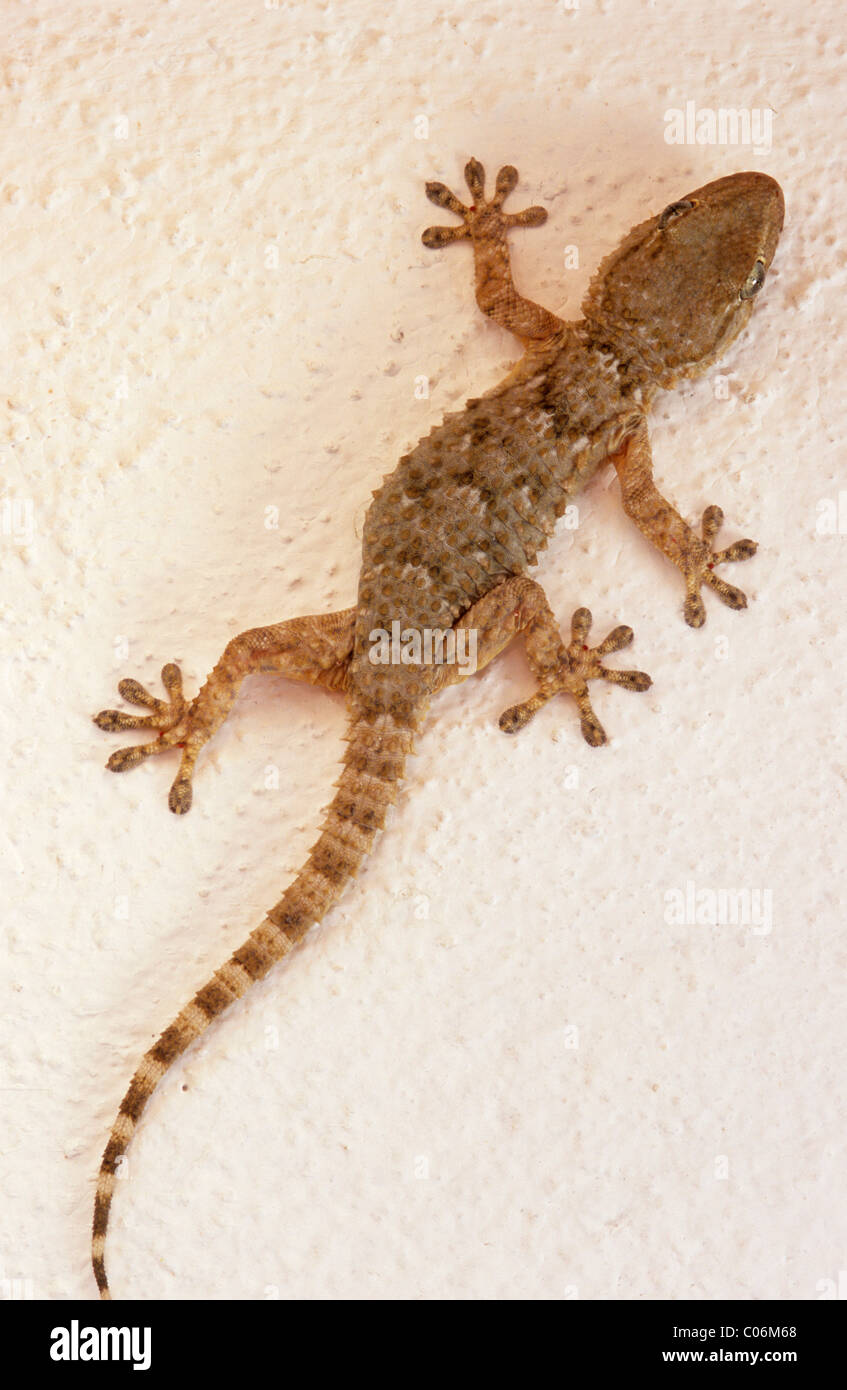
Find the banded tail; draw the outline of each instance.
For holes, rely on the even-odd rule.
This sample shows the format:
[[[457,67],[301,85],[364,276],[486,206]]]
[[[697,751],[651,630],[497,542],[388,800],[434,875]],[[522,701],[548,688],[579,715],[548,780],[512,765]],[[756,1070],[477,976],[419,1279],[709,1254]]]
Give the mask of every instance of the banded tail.
[[[321,833],[302,869],[264,920],[182,1011],[143,1058],[122,1101],[100,1166],[95,1199],[92,1239],[92,1264],[101,1299],[111,1299],[104,1259],[107,1226],[118,1164],[127,1150],[146,1103],[171,1065],[209,1025],[299,942],[311,926],[323,918],[370,851],[398,791],[408,753],[412,751],[413,728],[402,726],[389,714],[380,714],[372,721],[354,719],[346,737],[348,745],[334,798],[325,813]]]

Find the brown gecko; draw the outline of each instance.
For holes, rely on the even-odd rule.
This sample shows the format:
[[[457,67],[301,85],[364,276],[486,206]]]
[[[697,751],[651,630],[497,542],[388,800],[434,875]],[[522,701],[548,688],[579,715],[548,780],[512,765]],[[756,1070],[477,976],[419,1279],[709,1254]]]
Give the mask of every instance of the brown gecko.
[[[581,607],[572,616],[570,642],[564,641],[540,584],[527,576],[573,497],[609,459],[618,473],[625,512],[682,573],[685,587],[684,617],[693,628],[704,623],[703,584],[734,610],[747,606],[744,594],[719,577],[716,567],[753,556],[756,543],[742,539],[717,552],[712,546],[724,516],[716,505],[705,508],[698,536],[654,485],[646,416],[657,391],[702,371],[726,349],[746,323],[776,248],[784,213],[783,194],[774,179],[756,172],[732,174],[697,189],[635,227],[601,265],[591,282],[579,322],[567,322],[519,294],[512,279],[507,242],[510,227],[541,225],[547,216],[540,206],[512,215],[501,210],[519,175],[511,165],[499,170],[493,198],[485,199],[483,167],[472,159],[464,171],[472,202],[466,207],[441,183],[426,184],[427,197],[460,218],[459,226],[428,228],[422,242],[433,249],[467,238],[474,249],[477,305],[522,342],[524,354],[501,384],[446,418],[411,450],[377,490],[366,517],[357,603],[349,609],[250,630],[232,640],[194,701],[185,701],[178,666],[168,663],[161,673],[168,701],[157,700],[133,679],[119,682],[120,695],[149,714],[102,711],[94,720],[102,730],[150,729],[154,740],[113,753],[106,766],[121,772],[172,748],[181,749],[181,763],[168,797],[172,812],[189,811],[196,756],[228,716],[245,675],[269,671],[344,693],[350,713],[343,767],[319,835],[303,868],[262,922],[185,1007],[143,1058],[122,1101],[100,1168],[94,1212],[92,1260],[100,1295],[110,1297],[104,1261],[105,1238],[116,1173],[148,1098],[171,1064],[216,1018],[289,952],[333,905],[374,844],[403,778],[405,761],[435,692],[468,674],[468,664],[421,658],[414,641],[475,637],[479,670],[520,634],[536,684],[535,694],[501,714],[500,729],[513,734],[557,693],[574,697],[585,739],[596,747],[607,739],[589,699],[588,682],[597,678],[640,692],[651,684],[645,673],[608,668],[602,659],[630,644],[632,629],[619,625],[594,649],[586,645],[592,615]],[[400,662],[374,660],[375,635],[400,632],[407,652]]]

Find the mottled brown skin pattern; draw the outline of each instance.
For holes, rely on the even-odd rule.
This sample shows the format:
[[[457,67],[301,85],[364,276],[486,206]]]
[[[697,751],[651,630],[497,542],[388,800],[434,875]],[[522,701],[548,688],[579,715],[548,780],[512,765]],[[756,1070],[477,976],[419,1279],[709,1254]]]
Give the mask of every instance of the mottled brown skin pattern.
[[[574,697],[586,741],[597,746],[607,739],[588,698],[588,680],[601,679],[638,691],[650,686],[646,674],[605,667],[602,658],[630,644],[632,631],[621,625],[593,650],[586,644],[592,615],[577,608],[566,643],[541,587],[528,575],[569,502],[607,459],[618,469],[625,512],[684,575],[686,622],[697,628],[706,618],[700,590],[704,584],[733,609],[746,606],[745,595],[717,575],[715,567],[752,556],[756,545],[745,539],[717,552],[711,547],[723,518],[716,506],[706,508],[698,536],[653,483],[646,413],[657,391],[710,366],[744,327],[775,250],[784,213],[781,190],[769,176],[742,172],[704,186],[637,226],[602,264],[591,283],[580,322],[568,323],[518,293],[512,280],[506,236],[510,227],[540,225],[547,215],[540,207],[509,215],[501,207],[519,177],[510,165],[499,171],[492,199],[485,200],[483,167],[473,159],[464,170],[472,201],[467,207],[441,184],[427,184],[428,198],[461,218],[458,225],[425,230],[423,243],[432,249],[469,239],[474,252],[477,300],[482,311],[521,340],[525,354],[501,384],[446,419],[402,459],[375,495],[366,519],[357,606],[249,631],[232,640],[195,700],[185,702],[178,667],[167,664],[161,674],[169,700],[159,701],[132,679],[120,682],[120,694],[148,715],[103,711],[95,720],[105,730],[147,728],[157,735],[152,742],[114,752],[106,765],[118,772],[173,747],[181,749],[181,763],[168,800],[172,811],[183,815],[191,806],[193,770],[199,751],[225,720],[245,676],[266,670],[345,693],[351,716],[342,771],[318,839],[303,868],[265,919],[176,1018],[142,1060],[123,1100],[101,1164],[93,1223],[93,1269],[102,1297],[110,1298],[103,1251],[116,1172],[146,1102],[168,1067],[226,1008],[293,948],[333,904],[372,847],[403,777],[405,760],[435,692],[463,675],[458,665],[374,665],[369,658],[373,630],[475,628],[480,669],[520,633],[537,686],[532,697],[504,712],[499,726],[513,734],[557,693]]]

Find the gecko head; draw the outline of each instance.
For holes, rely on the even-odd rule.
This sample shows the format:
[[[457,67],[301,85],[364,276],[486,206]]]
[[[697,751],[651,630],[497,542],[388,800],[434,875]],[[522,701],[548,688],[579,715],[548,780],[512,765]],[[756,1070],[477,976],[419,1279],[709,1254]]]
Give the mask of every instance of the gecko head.
[[[590,285],[582,310],[587,318],[617,350],[636,350],[660,386],[670,386],[677,377],[696,375],[716,360],[744,327],[763,284],[784,222],[784,199],[778,182],[763,173],[745,172],[721,178],[687,194],[635,228],[601,264]]]

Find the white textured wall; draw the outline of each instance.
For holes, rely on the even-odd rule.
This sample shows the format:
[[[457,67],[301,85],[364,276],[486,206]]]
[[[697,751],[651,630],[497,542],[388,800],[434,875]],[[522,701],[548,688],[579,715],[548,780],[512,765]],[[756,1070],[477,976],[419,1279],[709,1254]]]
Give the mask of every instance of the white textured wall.
[[[636,628],[632,660],[655,678],[650,694],[596,693],[611,746],[591,751],[564,701],[508,742],[495,718],[531,686],[519,651],[439,700],[390,830],[367,869],[319,931],[177,1066],[150,1105],[115,1202],[109,1252],[115,1296],[252,1298],[266,1296],[535,1297],[810,1298],[847,1266],[844,1172],[844,596],[847,532],[821,535],[819,506],[845,486],[844,51],[841,5],[644,3],[394,5],[131,0],[127,5],[3,1],[2,234],[2,720],[5,784],[2,979],[3,1192],[0,1275],[51,1299],[93,1294],[87,1241],[96,1168],[115,1110],[140,1053],[255,924],[300,863],[335,775],[344,710],[336,698],[264,678],[253,682],[200,766],[190,817],[167,813],[170,759],[115,778],[101,770],[117,739],[89,723],[125,674],[157,687],[162,662],[178,659],[192,694],[231,636],[248,626],[352,603],[364,506],[384,473],[448,409],[495,383],[515,355],[511,341],[475,311],[468,248],[426,253],[419,231],[441,217],[422,196],[427,177],[460,187],[465,158],[519,165],[515,207],[543,201],[551,218],[513,242],[517,277],[530,294],[573,317],[594,265],[636,221],[713,176],[759,167],[783,182],[788,222],[762,301],[727,361],[728,400],[708,378],[660,400],[652,423],[657,476],[688,517],[719,501],[733,537],[756,536],[760,553],[732,575],[752,599],[741,616],[710,600],[703,632],[684,627],[679,579],[628,523],[608,475],[585,496],[580,530],[557,537],[538,574],[560,616],[587,602],[601,633],[621,620]],[[772,111],[771,149],[666,143],[663,114],[686,103]],[[773,929],[668,923],[665,894],[687,884],[769,892]],[[563,269],[565,246],[578,246],[579,269]],[[416,376],[430,377],[430,399],[414,398]]]

